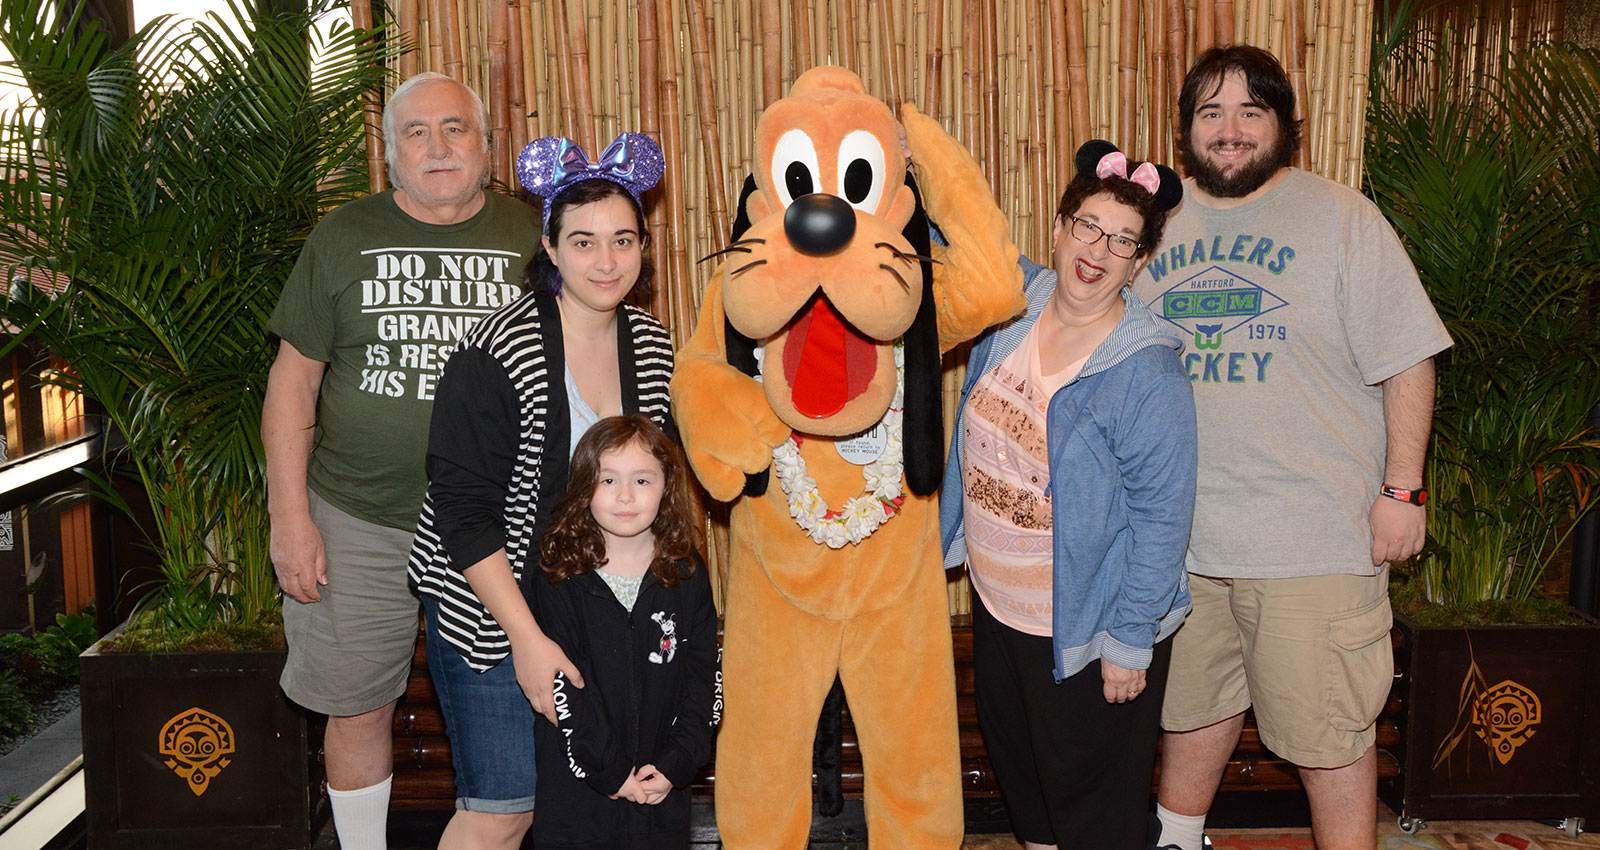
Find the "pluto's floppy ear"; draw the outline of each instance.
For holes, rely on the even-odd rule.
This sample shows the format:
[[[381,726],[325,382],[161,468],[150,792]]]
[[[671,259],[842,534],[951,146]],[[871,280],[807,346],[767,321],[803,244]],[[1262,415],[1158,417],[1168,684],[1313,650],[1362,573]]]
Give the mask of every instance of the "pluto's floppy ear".
[[[920,262],[922,285],[922,300],[913,323],[904,335],[905,378],[903,421],[903,442],[905,474],[910,491],[920,496],[931,496],[941,484],[944,441],[940,400],[941,374],[938,332],[934,301],[932,262]],[[915,197],[914,211],[903,232],[914,253],[927,257],[931,255],[930,226],[913,173],[908,169],[905,181]]]
[[[752,376],[758,375],[759,371],[755,355],[755,342],[741,333],[725,318],[725,355],[728,363],[743,373]],[[731,227],[730,244],[740,239],[752,224],[747,208],[747,201],[758,189],[754,176],[746,176],[737,206],[737,213]],[[764,495],[768,486],[768,469],[754,474],[746,474],[745,495],[756,497]]]

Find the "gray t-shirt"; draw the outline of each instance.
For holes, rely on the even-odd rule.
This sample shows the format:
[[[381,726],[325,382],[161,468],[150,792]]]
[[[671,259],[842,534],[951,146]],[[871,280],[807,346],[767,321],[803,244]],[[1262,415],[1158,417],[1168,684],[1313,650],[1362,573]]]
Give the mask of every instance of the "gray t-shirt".
[[[1213,577],[1270,578],[1347,573],[1373,576],[1369,512],[1383,476],[1386,447],[1380,383],[1448,347],[1451,342],[1390,225],[1368,199],[1342,185],[1296,168],[1264,196],[1237,208],[1213,210],[1189,198],[1171,219],[1159,250],[1135,283],[1135,293],[1191,340],[1184,357],[1194,386],[1199,429],[1199,461],[1196,508],[1187,561],[1189,571]]]
[[[398,207],[389,191],[350,202],[330,212],[310,234],[267,327],[305,356],[327,364],[319,393],[316,442],[308,467],[308,486],[334,506],[369,523],[410,530],[416,525],[426,483],[424,463],[433,395],[440,371],[461,335],[481,318],[520,296],[523,271],[539,240],[538,219],[530,205],[490,192],[482,211],[455,225],[430,225],[414,219]]]

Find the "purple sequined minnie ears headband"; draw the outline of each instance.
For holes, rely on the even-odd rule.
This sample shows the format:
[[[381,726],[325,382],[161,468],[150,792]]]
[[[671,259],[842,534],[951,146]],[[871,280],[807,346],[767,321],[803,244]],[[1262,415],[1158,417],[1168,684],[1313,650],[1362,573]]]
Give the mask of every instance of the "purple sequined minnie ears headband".
[[[1103,140],[1091,140],[1079,148],[1075,160],[1079,175],[1092,175],[1101,179],[1114,176],[1126,179],[1138,185],[1151,195],[1157,210],[1164,212],[1174,208],[1182,200],[1182,185],[1177,173],[1168,167],[1149,162],[1140,163],[1130,171],[1127,157],[1111,143]]]
[[[516,172],[523,188],[545,199],[543,223],[547,231],[553,202],[560,193],[574,184],[591,179],[603,179],[620,185],[642,209],[641,195],[657,184],[664,173],[664,156],[656,142],[643,133],[623,132],[607,147],[597,161],[591,163],[582,148],[570,139],[559,137],[539,138],[528,144],[517,157]]]

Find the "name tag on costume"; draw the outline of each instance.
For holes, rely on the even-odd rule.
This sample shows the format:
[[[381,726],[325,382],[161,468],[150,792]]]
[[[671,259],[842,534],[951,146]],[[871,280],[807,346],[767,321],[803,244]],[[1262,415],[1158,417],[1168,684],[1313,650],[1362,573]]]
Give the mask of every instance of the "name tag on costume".
[[[864,466],[875,462],[881,458],[888,445],[888,435],[886,425],[881,421],[866,431],[850,437],[841,438],[835,441],[835,446],[841,458],[855,465]]]

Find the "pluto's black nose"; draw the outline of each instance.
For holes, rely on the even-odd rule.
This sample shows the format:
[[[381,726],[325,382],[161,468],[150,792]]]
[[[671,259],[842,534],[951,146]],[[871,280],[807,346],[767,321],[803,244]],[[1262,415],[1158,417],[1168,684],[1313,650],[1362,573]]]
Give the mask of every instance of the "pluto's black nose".
[[[789,241],[798,252],[810,256],[828,256],[839,252],[849,245],[855,231],[855,216],[853,208],[841,198],[831,194],[813,193],[795,199],[786,212],[784,219],[784,229]]]

